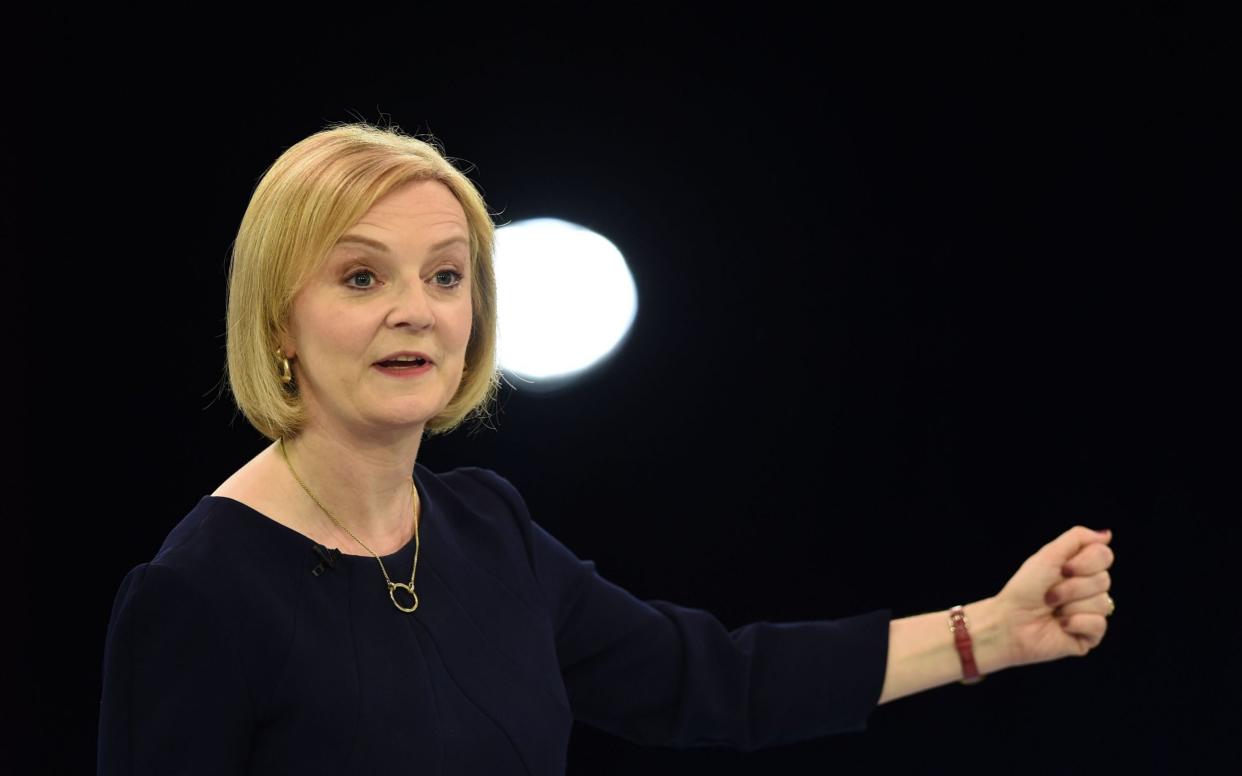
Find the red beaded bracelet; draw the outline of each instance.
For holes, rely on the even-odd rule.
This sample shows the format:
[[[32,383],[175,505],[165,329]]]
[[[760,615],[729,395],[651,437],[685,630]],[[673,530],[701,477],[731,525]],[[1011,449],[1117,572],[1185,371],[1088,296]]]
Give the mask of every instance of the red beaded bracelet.
[[[967,627],[967,620],[962,604],[950,608],[950,630],[954,635],[955,645],[959,653],[963,670],[963,678],[959,682],[967,685],[976,683],[982,680],[983,676],[979,672],[973,656],[972,644]]]

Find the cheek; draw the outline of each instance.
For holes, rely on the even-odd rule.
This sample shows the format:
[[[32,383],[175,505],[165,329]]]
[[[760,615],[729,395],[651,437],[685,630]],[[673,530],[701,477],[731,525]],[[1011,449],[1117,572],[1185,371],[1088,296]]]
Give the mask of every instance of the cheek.
[[[326,312],[312,321],[306,320],[304,331],[309,334],[313,325],[314,346],[322,358],[330,362],[350,358],[351,354],[366,353],[370,344],[366,327],[359,325],[352,325],[346,316]]]

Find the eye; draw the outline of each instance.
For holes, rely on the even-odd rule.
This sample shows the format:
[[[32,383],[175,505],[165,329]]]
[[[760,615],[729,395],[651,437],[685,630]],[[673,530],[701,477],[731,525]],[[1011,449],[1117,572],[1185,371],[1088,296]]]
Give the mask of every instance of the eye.
[[[464,274],[456,270],[450,269],[443,269],[434,274],[437,287],[448,290],[458,287],[464,280]],[[369,282],[358,286],[352,282],[355,278],[368,277],[375,279],[375,275],[371,270],[363,269],[358,269],[349,273],[345,279],[346,285],[355,290],[365,290],[374,286],[374,282]],[[442,280],[447,276],[447,281]]]
[[[360,276],[369,276],[374,277],[374,273],[369,270],[361,269],[350,273],[346,278],[346,282],[349,287],[358,290],[371,287],[372,283],[368,283],[363,286],[358,286],[350,284],[349,281]]]
[[[464,279],[463,273],[450,269],[445,269],[437,272],[436,277],[447,275],[456,278],[449,283],[437,283],[443,288],[454,288],[461,284]]]

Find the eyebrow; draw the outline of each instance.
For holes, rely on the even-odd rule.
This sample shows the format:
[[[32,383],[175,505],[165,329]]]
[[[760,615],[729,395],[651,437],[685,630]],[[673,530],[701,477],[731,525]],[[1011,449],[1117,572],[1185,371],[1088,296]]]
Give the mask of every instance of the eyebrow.
[[[360,235],[352,234],[348,234],[341,237],[336,244],[339,245],[349,243],[353,243],[367,246],[386,253],[392,253],[387,245],[377,240]],[[431,246],[432,251],[440,250],[454,244],[460,243],[468,246],[469,242],[466,237],[456,236],[439,242]]]

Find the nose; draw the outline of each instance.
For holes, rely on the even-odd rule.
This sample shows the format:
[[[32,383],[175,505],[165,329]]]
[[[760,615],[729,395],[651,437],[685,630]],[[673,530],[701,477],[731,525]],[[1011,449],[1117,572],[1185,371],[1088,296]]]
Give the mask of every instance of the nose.
[[[393,299],[393,305],[388,315],[389,326],[410,326],[421,329],[431,326],[434,322],[434,314],[429,293],[420,279],[416,278],[398,284]]]

